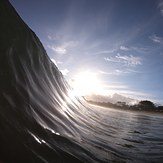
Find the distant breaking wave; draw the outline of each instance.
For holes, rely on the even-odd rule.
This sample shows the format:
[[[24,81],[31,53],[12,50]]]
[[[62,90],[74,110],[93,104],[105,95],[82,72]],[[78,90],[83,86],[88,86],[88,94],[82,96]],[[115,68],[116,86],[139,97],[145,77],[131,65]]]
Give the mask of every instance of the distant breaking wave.
[[[163,161],[163,137],[163,132],[160,130],[157,141],[152,144],[150,148],[154,147],[158,150],[148,151],[143,146],[146,142],[150,142],[153,137],[145,135],[147,129],[139,131],[134,128],[133,133],[125,133],[125,129],[130,128],[135,124],[140,124],[135,121],[131,123],[125,113],[112,111],[108,112],[105,108],[103,112],[100,108],[88,105],[82,98],[76,97],[70,95],[71,89],[58,69],[49,58],[46,52],[38,38],[35,34],[22,20],[11,5],[7,0],[1,0],[0,3],[0,88],[0,161],[10,163],[20,163],[24,162],[33,163],[85,163],[105,163],[112,162],[116,163],[125,162],[136,162]],[[163,119],[159,116],[159,124],[156,123],[155,130],[159,128],[163,123]],[[144,135],[143,139],[139,141],[139,136],[132,138],[131,134],[138,135]],[[146,116],[142,121],[146,123],[149,119]],[[153,124],[155,119],[151,118]],[[128,135],[127,139],[124,134]],[[122,125],[126,123],[126,127]],[[124,115],[123,119],[121,115]],[[147,148],[150,146],[144,146]],[[118,115],[120,115],[118,120]]]

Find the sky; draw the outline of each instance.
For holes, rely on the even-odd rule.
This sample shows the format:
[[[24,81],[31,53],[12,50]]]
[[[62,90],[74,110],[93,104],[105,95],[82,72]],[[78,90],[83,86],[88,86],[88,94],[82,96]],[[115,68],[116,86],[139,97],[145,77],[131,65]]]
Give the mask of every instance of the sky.
[[[88,93],[94,93],[108,95],[116,93],[140,100],[150,100],[154,102],[163,104],[163,30],[163,0],[30,0],[26,1],[18,0],[9,0],[21,17],[38,36],[52,61],[56,64],[67,80],[70,84],[78,89],[82,90],[81,94]]]

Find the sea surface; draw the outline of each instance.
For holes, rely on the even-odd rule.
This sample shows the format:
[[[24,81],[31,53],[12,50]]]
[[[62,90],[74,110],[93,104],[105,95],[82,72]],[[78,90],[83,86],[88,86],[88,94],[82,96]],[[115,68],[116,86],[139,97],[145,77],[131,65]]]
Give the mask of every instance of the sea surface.
[[[159,163],[163,162],[163,116],[158,114],[152,114],[145,112],[131,112],[116,110],[109,108],[104,108],[88,104],[84,99],[73,95],[73,90],[68,84],[59,70],[49,58],[43,46],[36,35],[23,21],[9,2],[10,1],[2,0],[0,2],[0,68],[0,162],[7,163],[73,163],[134,163]]]
[[[114,155],[118,157],[118,161],[115,158],[115,162],[136,162],[134,163],[141,162],[163,162],[163,132],[162,128],[163,124],[163,117],[162,115],[145,112],[141,112],[123,111],[111,108],[104,108],[97,106],[93,106],[94,110],[99,113],[99,120],[97,124],[96,124],[98,132],[93,139],[96,140],[101,140],[98,142],[104,149],[103,151],[106,155],[102,154],[108,162],[112,162],[110,158],[110,151]]]

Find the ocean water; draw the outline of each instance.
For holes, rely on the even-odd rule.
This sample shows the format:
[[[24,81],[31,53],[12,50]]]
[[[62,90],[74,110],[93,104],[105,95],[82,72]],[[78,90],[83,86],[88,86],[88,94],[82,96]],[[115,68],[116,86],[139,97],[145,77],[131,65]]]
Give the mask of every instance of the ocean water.
[[[24,162],[37,163],[103,163],[145,163],[159,163],[163,162],[163,116],[158,114],[154,114],[139,112],[125,112],[108,108],[104,108],[87,104],[82,98],[73,96],[71,89],[58,69],[49,58],[44,48],[36,35],[23,21],[16,12],[9,2],[5,0],[1,0],[0,3],[0,162],[9,163],[20,163]]]

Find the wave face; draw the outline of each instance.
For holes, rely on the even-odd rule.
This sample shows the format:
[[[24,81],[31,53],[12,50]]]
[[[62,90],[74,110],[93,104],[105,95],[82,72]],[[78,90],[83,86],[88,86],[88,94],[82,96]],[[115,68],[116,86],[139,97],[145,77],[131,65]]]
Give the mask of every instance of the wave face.
[[[0,82],[0,161],[5,162],[51,163],[84,163],[133,162],[149,162],[149,160],[158,161],[163,161],[163,148],[162,143],[163,131],[160,129],[163,123],[163,118],[159,117],[159,121],[156,121],[156,118],[143,116],[140,121],[141,115],[134,115],[130,113],[117,112],[96,107],[90,106],[81,98],[75,97],[70,94],[71,90],[60,72],[49,58],[41,43],[35,34],[22,20],[8,1],[2,0],[0,2]],[[154,124],[153,129],[157,136],[150,134],[152,130],[150,127],[149,121]],[[141,129],[142,119],[148,126]],[[153,147],[154,149],[150,151]]]
[[[82,142],[82,138],[81,135],[88,131],[90,127],[86,119],[87,116],[82,113],[90,114],[89,113],[83,104],[85,102],[78,99],[70,99],[69,94],[70,89],[59,70],[57,68],[51,61],[47,55],[45,50],[37,37],[21,19],[14,9],[9,3],[8,1],[2,0],[0,3],[0,18],[1,24],[0,29],[1,33],[0,38],[1,45],[0,50],[0,110],[1,108],[0,117],[0,149],[1,147],[0,155],[2,159],[8,162],[35,162],[82,162],[86,160],[94,160],[92,157],[90,152],[81,146]]]

